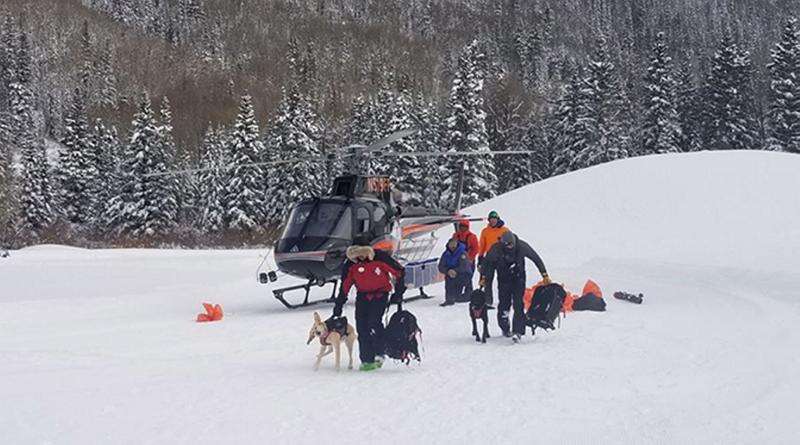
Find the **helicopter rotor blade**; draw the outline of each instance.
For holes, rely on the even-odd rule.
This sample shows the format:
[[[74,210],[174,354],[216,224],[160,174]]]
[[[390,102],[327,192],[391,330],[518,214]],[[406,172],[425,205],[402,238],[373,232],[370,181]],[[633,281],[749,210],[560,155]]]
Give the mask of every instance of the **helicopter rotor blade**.
[[[489,156],[506,155],[515,155],[532,154],[536,153],[535,151],[525,150],[514,151],[507,150],[503,151],[490,151],[468,152],[390,152],[380,153],[377,157],[412,157],[416,156],[423,157],[457,157]]]
[[[226,171],[239,167],[271,166],[297,163],[307,161],[313,161],[317,160],[322,161],[329,159],[327,156],[311,156],[310,157],[300,158],[296,158],[264,162],[244,164],[236,166],[231,165],[215,167],[177,170],[173,170],[165,172],[151,173],[143,175],[141,176],[146,178],[151,177],[175,176],[198,173],[217,170]]]
[[[407,137],[417,133],[420,130],[417,128],[408,128],[410,129],[401,130],[391,134],[371,144],[365,148],[362,149],[364,153],[380,150],[394,143]]]

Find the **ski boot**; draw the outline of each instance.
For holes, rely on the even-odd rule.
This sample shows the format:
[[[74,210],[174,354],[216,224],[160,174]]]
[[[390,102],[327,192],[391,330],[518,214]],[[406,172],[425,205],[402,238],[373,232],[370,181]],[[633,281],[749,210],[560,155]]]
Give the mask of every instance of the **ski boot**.
[[[362,371],[373,371],[378,369],[381,367],[375,362],[367,362],[361,364],[359,370]]]

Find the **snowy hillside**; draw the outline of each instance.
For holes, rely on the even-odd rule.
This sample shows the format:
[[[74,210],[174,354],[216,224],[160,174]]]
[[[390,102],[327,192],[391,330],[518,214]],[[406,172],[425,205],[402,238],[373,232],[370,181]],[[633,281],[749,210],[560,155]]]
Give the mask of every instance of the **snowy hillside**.
[[[305,345],[313,310],[286,311],[254,277],[262,251],[213,251],[85,250],[56,246],[28,248],[0,261],[0,427],[4,443],[316,443],[323,441],[398,443],[632,443],[797,443],[800,439],[793,408],[800,390],[800,327],[800,257],[800,156],[766,152],[727,152],[645,157],[615,162],[544,181],[467,210],[482,217],[492,208],[540,252],[553,278],[576,292],[587,278],[594,278],[609,297],[616,290],[644,291],[646,302],[640,306],[609,299],[607,313],[571,313],[557,331],[526,338],[520,346],[495,336],[484,346],[472,340],[466,306],[438,308],[439,300],[409,303],[423,330],[423,363],[409,367],[391,364],[374,373],[334,372],[329,359],[316,374],[311,368],[317,347]],[[204,300],[223,304],[226,319],[210,325],[192,322]],[[494,319],[489,332],[500,334]],[[352,318],[352,302],[344,310]]]

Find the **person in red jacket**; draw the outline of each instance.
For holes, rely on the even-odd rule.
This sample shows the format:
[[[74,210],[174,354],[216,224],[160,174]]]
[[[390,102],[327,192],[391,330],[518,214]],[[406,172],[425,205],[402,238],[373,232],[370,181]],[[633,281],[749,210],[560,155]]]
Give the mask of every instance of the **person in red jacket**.
[[[384,327],[382,321],[383,315],[389,303],[388,299],[393,286],[390,276],[398,280],[402,272],[384,261],[376,260],[375,252],[371,246],[352,245],[346,250],[347,257],[352,263],[342,284],[340,295],[336,300],[336,306],[333,312],[341,314],[341,309],[351,288],[355,285],[357,292],[355,314],[359,346],[359,353],[362,364],[360,370],[369,371],[381,367],[385,348],[384,343]]]
[[[467,250],[467,258],[471,266],[471,270],[469,273],[469,278],[466,282],[464,290],[464,295],[469,296],[473,290],[472,282],[476,264],[476,259],[479,253],[479,245],[478,238],[470,229],[470,223],[468,219],[463,219],[458,222],[457,229],[453,236],[453,238],[465,245]]]
[[[466,246],[468,259],[474,264],[479,252],[479,244],[477,236],[470,230],[470,223],[468,219],[463,219],[458,222],[457,230],[452,237]]]

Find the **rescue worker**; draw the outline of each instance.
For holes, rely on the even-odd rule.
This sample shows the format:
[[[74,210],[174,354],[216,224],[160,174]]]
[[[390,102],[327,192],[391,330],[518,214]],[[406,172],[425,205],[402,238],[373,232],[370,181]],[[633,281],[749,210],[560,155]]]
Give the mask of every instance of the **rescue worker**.
[[[448,241],[446,249],[440,258],[438,265],[439,272],[445,275],[445,300],[440,306],[444,307],[453,305],[457,302],[462,302],[469,301],[469,293],[464,293],[469,283],[469,291],[471,294],[471,281],[473,269],[466,252],[466,246],[454,238],[452,238]]]
[[[390,276],[399,280],[402,274],[402,268],[398,269],[376,257],[376,251],[369,245],[353,245],[348,248],[346,253],[348,260],[351,264],[347,267],[347,274],[342,283],[340,293],[335,302],[333,317],[341,316],[343,304],[347,301],[347,296],[351,288],[355,285],[357,292],[355,308],[356,330],[358,334],[359,354],[362,363],[360,369],[367,372],[382,367],[385,348],[384,341],[384,326],[382,320],[383,315],[389,304],[389,295],[393,288]],[[402,300],[402,293],[396,292],[391,300]]]
[[[488,226],[481,231],[479,246],[478,261],[478,270],[481,270],[484,258],[493,246],[497,243],[501,236],[510,231],[505,225],[504,221],[500,219],[498,212],[492,210],[488,215]],[[487,304],[491,307],[493,300],[493,283],[490,277],[485,286],[485,290],[487,298]]]
[[[498,324],[505,337],[511,337],[516,344],[525,333],[525,319],[523,298],[526,285],[525,257],[534,262],[540,273],[545,284],[551,283],[544,264],[540,257],[530,245],[508,230],[501,236],[500,241],[491,248],[484,258],[480,281],[481,288],[492,280],[496,271],[498,279]],[[509,311],[513,304],[513,325],[509,327]]]
[[[402,298],[406,290],[405,281],[405,268],[387,251],[379,249],[374,249],[376,260],[384,262],[388,264],[393,268],[401,271],[400,276],[395,280],[394,289],[394,293],[389,304],[397,304],[402,302]],[[353,238],[353,245],[360,246],[371,246],[372,236],[368,233],[361,233]],[[348,273],[350,266],[355,263],[348,259],[343,263],[340,281],[343,283]],[[334,316],[340,316],[340,314],[334,314]]]

